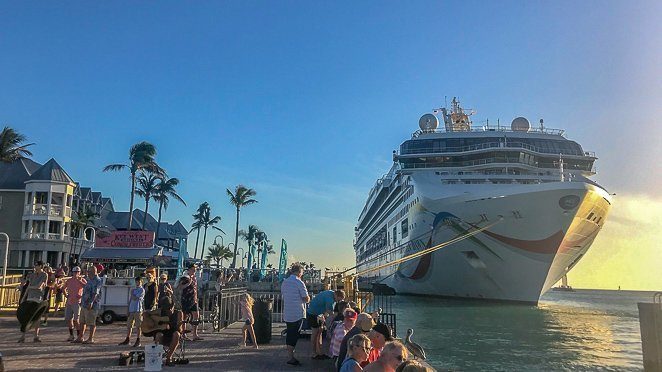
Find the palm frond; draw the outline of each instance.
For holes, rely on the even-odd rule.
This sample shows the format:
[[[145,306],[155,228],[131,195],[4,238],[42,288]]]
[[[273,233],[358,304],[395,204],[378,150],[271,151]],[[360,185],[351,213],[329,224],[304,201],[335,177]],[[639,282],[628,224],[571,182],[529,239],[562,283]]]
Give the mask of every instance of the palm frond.
[[[127,168],[127,165],[123,164],[112,164],[108,165],[103,168],[103,172],[114,171],[119,171],[124,169]]]

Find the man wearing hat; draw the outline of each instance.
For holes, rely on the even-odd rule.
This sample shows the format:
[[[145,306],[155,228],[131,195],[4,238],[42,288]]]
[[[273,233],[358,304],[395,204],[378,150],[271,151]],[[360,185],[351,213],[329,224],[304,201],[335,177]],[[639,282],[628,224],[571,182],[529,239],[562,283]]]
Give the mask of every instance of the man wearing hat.
[[[78,338],[83,338],[80,334],[79,315],[80,317],[80,305],[84,286],[88,281],[80,275],[81,271],[80,267],[76,266],[71,269],[71,277],[65,282],[63,290],[65,295],[67,298],[65,306],[65,321],[69,329],[69,336],[68,341],[73,341],[77,338],[74,336],[74,329],[76,330]]]
[[[340,350],[338,354],[338,358],[336,362],[336,368],[339,372],[341,366],[345,359],[347,355],[348,343],[350,339],[354,336],[358,334],[363,334],[368,335],[375,323],[371,315],[367,313],[359,313],[355,325],[345,336],[342,341],[340,346]]]
[[[188,283],[180,285],[182,292],[182,310],[185,316],[190,315],[193,321],[193,341],[203,340],[198,334],[198,322],[199,317],[198,298],[198,289],[196,273],[197,266],[195,263],[191,263],[183,276],[187,276],[189,279]]]
[[[380,354],[386,343],[395,340],[392,336],[390,327],[383,323],[377,323],[372,329],[367,336],[371,339],[372,348],[369,354],[367,363],[371,363],[375,361],[379,358]]]

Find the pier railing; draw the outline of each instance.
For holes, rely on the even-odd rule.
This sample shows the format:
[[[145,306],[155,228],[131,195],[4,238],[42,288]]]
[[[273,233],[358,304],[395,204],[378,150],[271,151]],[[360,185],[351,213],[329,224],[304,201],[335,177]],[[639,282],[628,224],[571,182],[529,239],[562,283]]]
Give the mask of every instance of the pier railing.
[[[240,320],[241,314],[239,302],[243,294],[247,293],[246,287],[236,287],[232,288],[224,288],[219,291],[215,290],[207,290],[203,292],[202,299],[200,305],[200,317],[203,329],[206,329],[206,323],[210,323],[214,331],[218,332],[230,325]]]

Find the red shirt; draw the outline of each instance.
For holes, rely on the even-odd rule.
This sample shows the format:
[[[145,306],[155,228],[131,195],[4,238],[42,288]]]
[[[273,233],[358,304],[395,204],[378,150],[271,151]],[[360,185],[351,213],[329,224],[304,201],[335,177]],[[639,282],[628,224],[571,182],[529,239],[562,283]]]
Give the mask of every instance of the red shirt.
[[[362,368],[364,368],[369,364],[374,362],[378,359],[380,354],[380,350],[375,348],[371,348],[369,355],[367,360],[361,363],[360,364]]]
[[[65,286],[67,293],[67,299],[66,304],[69,305],[80,304],[82,296],[84,287],[87,282],[85,278],[80,277],[80,281],[73,277],[66,280]]]

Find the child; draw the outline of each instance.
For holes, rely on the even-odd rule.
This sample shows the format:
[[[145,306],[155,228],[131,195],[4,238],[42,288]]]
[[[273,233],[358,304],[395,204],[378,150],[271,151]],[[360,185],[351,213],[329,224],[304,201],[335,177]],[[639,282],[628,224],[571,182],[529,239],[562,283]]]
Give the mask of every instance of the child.
[[[240,303],[241,313],[242,319],[245,323],[242,329],[243,337],[243,346],[246,347],[247,332],[250,333],[251,338],[253,341],[254,348],[258,350],[258,347],[256,339],[253,325],[254,323],[254,319],[252,311],[254,300],[250,295],[246,293],[241,296]]]
[[[145,289],[142,287],[143,279],[142,277],[136,277],[135,282],[136,286],[131,290],[127,321],[127,335],[125,340],[118,345],[129,345],[134,321],[137,329],[137,338],[133,346],[134,347],[140,347],[141,343],[140,341],[142,318],[142,314],[144,306]]]

